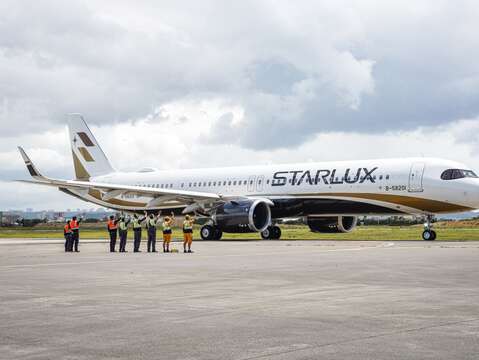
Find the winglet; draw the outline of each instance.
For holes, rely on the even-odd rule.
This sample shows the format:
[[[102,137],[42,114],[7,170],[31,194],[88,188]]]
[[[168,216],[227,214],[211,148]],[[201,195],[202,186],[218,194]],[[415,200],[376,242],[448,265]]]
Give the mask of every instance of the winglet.
[[[22,147],[19,146],[18,149],[22,157],[29,172],[32,177],[38,180],[45,180],[47,179],[43,176],[41,174],[37,169],[28,156]]]

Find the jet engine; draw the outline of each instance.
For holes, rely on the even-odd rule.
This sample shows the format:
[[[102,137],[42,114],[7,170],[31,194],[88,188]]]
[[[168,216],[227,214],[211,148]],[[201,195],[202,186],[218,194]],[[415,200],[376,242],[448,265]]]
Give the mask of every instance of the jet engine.
[[[312,232],[327,233],[345,233],[350,232],[356,227],[357,221],[357,217],[353,216],[340,216],[336,217],[307,217],[307,224]]]
[[[260,232],[266,229],[271,223],[271,211],[270,206],[274,205],[269,199],[246,199],[244,200],[240,200],[230,201],[217,208],[212,218],[218,228],[225,232],[235,233],[250,232]]]

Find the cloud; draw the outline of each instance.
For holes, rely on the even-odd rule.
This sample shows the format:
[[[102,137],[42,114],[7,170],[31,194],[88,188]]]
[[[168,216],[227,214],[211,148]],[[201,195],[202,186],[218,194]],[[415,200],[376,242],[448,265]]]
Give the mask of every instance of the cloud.
[[[276,126],[290,132],[289,122],[299,121],[297,129],[315,133],[325,130],[378,131],[407,128],[412,124],[421,125],[435,124],[475,115],[478,109],[477,92],[478,66],[475,57],[478,7],[472,2],[465,2],[459,7],[446,2],[427,2],[406,6],[399,2],[366,1],[353,5],[342,1],[334,3],[304,1],[293,5],[287,2],[250,1],[234,4],[207,0],[198,7],[189,2],[161,3],[141,1],[133,8],[127,1],[64,2],[52,0],[36,4],[25,1],[3,1],[0,10],[0,104],[3,110],[2,123],[7,125],[3,136],[17,134],[21,131],[14,125],[21,122],[23,131],[36,131],[63,121],[65,112],[84,112],[94,124],[123,121],[144,116],[160,105],[187,97],[202,100],[221,97],[243,107],[248,115],[243,125],[250,129],[240,141],[246,147],[253,146],[250,138],[265,118],[264,132],[278,116],[270,106],[258,104],[254,99],[267,95],[275,99],[268,99],[285,110]],[[293,89],[305,82],[314,84],[308,102],[298,93],[293,101],[290,97]],[[297,134],[290,141],[298,145],[310,136]],[[282,146],[272,140],[263,147]],[[259,123],[255,113],[262,113]]]

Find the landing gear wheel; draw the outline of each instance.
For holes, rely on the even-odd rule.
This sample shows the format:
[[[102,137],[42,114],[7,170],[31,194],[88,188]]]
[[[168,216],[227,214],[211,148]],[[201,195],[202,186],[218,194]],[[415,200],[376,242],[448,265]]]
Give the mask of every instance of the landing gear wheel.
[[[262,239],[271,239],[271,227],[267,227],[266,229],[261,232],[261,235]]]
[[[261,235],[262,239],[279,239],[281,236],[281,229],[277,226],[270,226],[261,232]]]
[[[222,236],[222,234],[223,234],[221,229],[215,227],[214,230],[214,234],[213,239],[216,240],[221,240]]]
[[[273,226],[272,229],[272,238],[275,239],[280,239],[281,235],[281,229],[277,226]]]
[[[214,237],[214,230],[213,226],[209,225],[205,225],[201,228],[200,233],[200,235],[203,240],[212,240]]]
[[[427,241],[431,241],[436,239],[436,232],[433,230],[424,230],[422,234],[422,236],[423,240]]]

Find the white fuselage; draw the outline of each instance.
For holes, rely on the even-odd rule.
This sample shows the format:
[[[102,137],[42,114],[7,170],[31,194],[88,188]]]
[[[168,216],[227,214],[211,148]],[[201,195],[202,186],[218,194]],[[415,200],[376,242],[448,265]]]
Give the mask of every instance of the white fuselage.
[[[441,174],[448,169],[468,169],[465,165],[451,161],[433,158],[406,158],[402,159],[387,159],[274,165],[162,171],[152,170],[140,172],[119,172],[93,178],[94,182],[134,185],[164,189],[184,190],[213,193],[228,197],[252,197],[267,198],[272,200],[301,199],[328,199],[343,202],[345,206],[335,206],[329,211],[317,203],[320,208],[317,213],[330,215],[365,214],[388,214],[392,212],[412,214],[428,214],[465,211],[479,208],[479,179],[471,177],[448,180],[441,179]],[[84,199],[105,206],[120,210],[135,211],[154,208],[160,209],[179,208],[186,206],[173,201],[156,204],[149,199],[125,193],[107,200],[93,194],[79,191],[74,193]],[[354,210],[348,211],[350,201],[364,206],[353,206]],[[312,212],[305,215],[315,215],[314,206]]]

